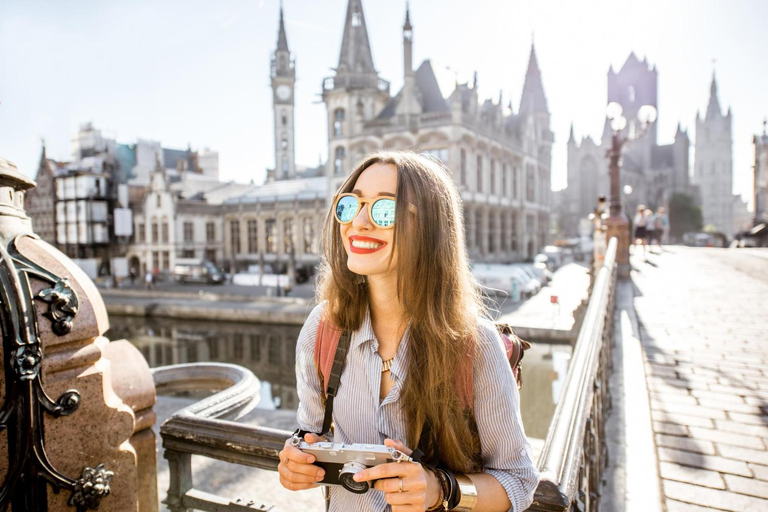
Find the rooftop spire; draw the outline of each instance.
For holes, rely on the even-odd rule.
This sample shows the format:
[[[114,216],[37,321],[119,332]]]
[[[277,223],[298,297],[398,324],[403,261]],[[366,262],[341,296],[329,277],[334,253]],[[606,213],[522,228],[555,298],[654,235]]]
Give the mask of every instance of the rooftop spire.
[[[410,21],[409,14],[409,3],[407,0],[406,5],[406,15],[405,22],[403,28],[405,30],[411,30],[412,28]]]
[[[570,126],[570,132],[569,136],[568,143],[569,144],[575,143],[574,128],[573,121]]]
[[[717,89],[716,78],[713,70],[713,76],[710,88],[710,97],[705,119],[712,119],[718,117],[722,117],[722,113],[720,107],[717,93]]]
[[[338,66],[337,73],[349,72],[360,73],[376,73],[373,62],[362,6],[361,0],[349,0]]]
[[[279,28],[277,48],[278,51],[289,51],[285,29],[282,3],[281,1],[280,8],[280,13]]]
[[[544,91],[540,72],[535,51],[535,46],[532,42],[528,67],[521,99],[520,113],[543,112],[548,113],[548,109],[546,97]]]

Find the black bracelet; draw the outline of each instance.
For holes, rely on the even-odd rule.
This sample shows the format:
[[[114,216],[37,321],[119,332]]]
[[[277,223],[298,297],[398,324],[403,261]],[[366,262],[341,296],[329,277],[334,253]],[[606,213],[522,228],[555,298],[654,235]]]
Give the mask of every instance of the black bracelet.
[[[450,510],[454,508],[460,503],[461,497],[458,483],[452,471],[444,467],[438,468],[443,472],[447,479],[449,484],[449,492],[445,494],[445,498],[448,503],[448,509]]]

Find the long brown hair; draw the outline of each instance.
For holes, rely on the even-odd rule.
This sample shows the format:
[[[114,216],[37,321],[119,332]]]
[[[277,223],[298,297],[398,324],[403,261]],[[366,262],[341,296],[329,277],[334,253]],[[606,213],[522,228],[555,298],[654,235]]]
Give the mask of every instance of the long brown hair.
[[[437,162],[413,152],[389,151],[369,155],[350,175],[337,193],[350,192],[362,172],[375,163],[392,164],[397,167],[396,213],[393,256],[397,251],[397,297],[411,321],[408,346],[409,362],[401,396],[407,427],[407,445],[413,448],[420,446],[433,461],[437,457],[453,471],[475,472],[480,469],[480,446],[473,417],[467,406],[473,398],[459,395],[464,387],[457,383],[458,376],[470,376],[477,334],[478,317],[484,310],[478,287],[471,272],[465,246],[461,197],[448,171]],[[368,306],[368,290],[364,278],[350,271],[339,227],[329,210],[323,235],[324,259],[321,265],[317,296],[318,302],[327,301],[325,310],[326,318],[343,330],[356,330],[362,325]],[[421,437],[426,424],[430,435]]]

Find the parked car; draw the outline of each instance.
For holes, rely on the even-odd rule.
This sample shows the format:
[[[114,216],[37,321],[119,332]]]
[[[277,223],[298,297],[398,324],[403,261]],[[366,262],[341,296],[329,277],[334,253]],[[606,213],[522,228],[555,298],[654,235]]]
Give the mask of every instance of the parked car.
[[[546,246],[542,249],[542,253],[548,256],[552,261],[554,266],[553,270],[559,268],[563,263],[563,258],[564,254],[562,248],[555,246]]]
[[[184,284],[194,282],[212,284],[223,284],[225,281],[225,275],[212,263],[208,261],[186,261],[178,260],[174,266],[172,276],[175,282]]]

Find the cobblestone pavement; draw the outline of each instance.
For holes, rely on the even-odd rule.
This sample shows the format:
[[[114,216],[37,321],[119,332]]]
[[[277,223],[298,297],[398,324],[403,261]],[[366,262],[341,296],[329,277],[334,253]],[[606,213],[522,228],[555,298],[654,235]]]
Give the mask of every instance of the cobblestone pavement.
[[[665,504],[667,512],[686,512],[715,510],[742,511],[768,511],[768,328],[768,252],[760,249],[720,249],[671,246],[660,253],[651,255],[647,263],[632,257],[632,280],[635,286],[634,303],[640,326],[654,435]]]

